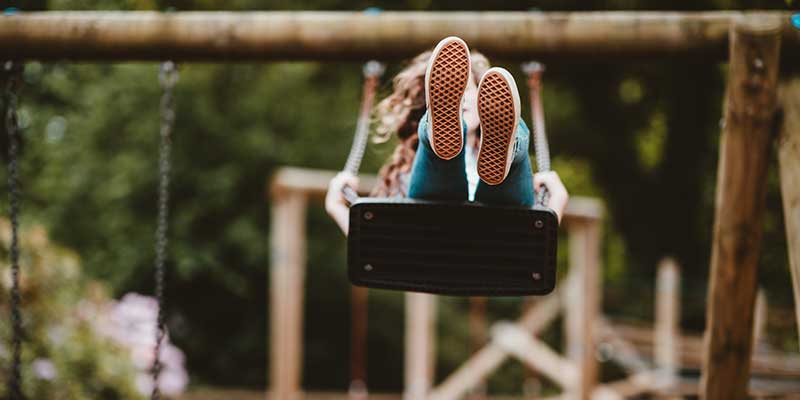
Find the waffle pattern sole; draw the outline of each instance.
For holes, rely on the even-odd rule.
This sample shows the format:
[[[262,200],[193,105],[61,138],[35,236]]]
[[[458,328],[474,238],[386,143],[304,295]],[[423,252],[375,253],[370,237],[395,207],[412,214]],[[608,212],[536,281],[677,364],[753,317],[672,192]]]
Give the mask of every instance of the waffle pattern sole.
[[[470,61],[467,47],[461,41],[453,41],[443,45],[433,58],[429,79],[429,99],[432,146],[434,153],[442,159],[451,159],[455,157],[461,152],[463,145],[463,136],[461,118],[462,99],[467,86],[470,72]]]
[[[516,128],[516,113],[512,89],[509,83],[501,73],[490,71],[482,79],[478,97],[478,110],[481,126],[481,144],[477,164],[478,175],[484,182],[493,185],[501,184],[506,177],[510,161],[509,148],[512,144]]]

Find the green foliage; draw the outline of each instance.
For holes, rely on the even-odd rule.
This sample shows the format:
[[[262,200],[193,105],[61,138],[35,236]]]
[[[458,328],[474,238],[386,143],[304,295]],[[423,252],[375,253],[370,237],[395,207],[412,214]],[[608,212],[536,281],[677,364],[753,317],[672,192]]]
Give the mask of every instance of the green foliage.
[[[134,386],[135,371],[127,350],[119,347],[108,339],[99,335],[95,328],[98,316],[93,311],[106,305],[109,299],[104,286],[87,280],[82,275],[77,254],[50,242],[43,227],[35,226],[22,232],[20,243],[23,250],[20,264],[23,272],[21,283],[21,295],[23,299],[25,342],[23,349],[23,390],[31,400],[54,400],[137,399],[141,398]],[[9,311],[10,265],[4,261],[0,266],[0,316],[4,322],[10,320]],[[0,375],[8,376],[11,363],[11,351],[5,346],[10,343],[11,325],[0,323]],[[10,243],[10,226],[7,220],[0,220],[0,238],[3,260],[8,260],[7,250]],[[7,379],[0,381],[0,398],[7,398]]]
[[[173,160],[169,270],[167,292],[170,331],[175,343],[186,352],[194,383],[265,387],[267,351],[267,271],[269,260],[269,201],[264,190],[274,169],[283,165],[340,169],[350,147],[360,95],[361,65],[353,63],[274,63],[266,64],[181,64]],[[662,256],[674,255],[683,266],[684,328],[702,330],[713,208],[717,147],[725,70],[681,58],[656,62],[599,63],[584,61],[548,64],[543,95],[554,165],[572,194],[600,197],[607,204],[608,218],[604,242],[604,306],[609,314],[649,319],[655,265]],[[29,64],[22,96],[24,209],[27,220],[42,221],[57,241],[77,250],[88,276],[109,281],[115,295],[134,290],[151,294],[156,205],[159,90],[156,64]],[[348,380],[349,288],[346,278],[344,240],[332,222],[316,205],[310,210],[305,335],[305,387],[344,390]],[[50,0],[50,9],[181,10],[287,10],[310,9],[359,10],[371,5],[396,10],[528,9],[534,7],[544,10],[659,9],[665,6],[646,1],[482,2],[412,0],[405,2],[206,0]],[[369,358],[371,387],[379,392],[400,390],[403,358],[403,295],[378,291],[370,293]],[[769,289],[771,305],[791,304],[791,289],[787,281],[784,229],[777,183],[772,172],[767,195],[768,219],[760,283]],[[466,301],[445,300],[440,308],[439,377],[447,373],[469,354],[465,320]],[[715,1],[682,4],[688,10],[732,7],[785,7],[781,1]],[[489,384],[494,391],[517,392],[524,372],[511,365]],[[391,143],[370,146],[363,171],[376,171],[393,147]],[[491,301],[492,315],[511,319],[521,305],[517,302]],[[390,77],[401,65],[392,63],[380,91],[390,91]],[[559,250],[560,273],[566,269],[565,242]],[[495,60],[521,78],[518,65]],[[557,332],[547,332],[550,343],[558,344]]]

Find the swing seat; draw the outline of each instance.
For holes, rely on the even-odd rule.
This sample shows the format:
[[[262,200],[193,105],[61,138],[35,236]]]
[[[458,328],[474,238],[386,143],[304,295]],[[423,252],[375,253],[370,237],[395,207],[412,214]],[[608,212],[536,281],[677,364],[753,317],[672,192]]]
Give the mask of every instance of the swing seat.
[[[406,199],[362,198],[351,205],[348,240],[348,275],[352,284],[365,287],[464,296],[515,296],[548,294],[554,289],[556,282],[556,260],[558,219],[554,211],[544,207],[489,207],[475,203],[449,203]]]

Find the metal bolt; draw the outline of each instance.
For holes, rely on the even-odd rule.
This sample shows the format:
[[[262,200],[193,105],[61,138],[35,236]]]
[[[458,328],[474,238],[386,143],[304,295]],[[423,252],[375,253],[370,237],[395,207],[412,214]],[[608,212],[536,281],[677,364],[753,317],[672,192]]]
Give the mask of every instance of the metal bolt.
[[[541,229],[542,228],[544,224],[542,220],[536,220],[534,224],[534,225],[537,229]]]
[[[536,280],[540,280],[541,278],[541,274],[537,272],[533,272],[532,275],[533,279]]]
[[[374,214],[372,212],[368,211],[366,211],[363,215],[364,219],[367,220],[372,220],[374,218]]]
[[[364,266],[364,270],[368,272],[373,270],[373,266],[371,264],[367,264]]]

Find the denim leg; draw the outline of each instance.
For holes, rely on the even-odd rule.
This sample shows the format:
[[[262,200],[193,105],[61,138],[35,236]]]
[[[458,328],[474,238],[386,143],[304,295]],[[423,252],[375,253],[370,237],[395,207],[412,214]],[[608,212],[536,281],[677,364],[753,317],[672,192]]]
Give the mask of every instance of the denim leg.
[[[490,205],[507,205],[534,206],[534,195],[530,157],[528,152],[530,132],[524,122],[520,118],[520,123],[516,131],[516,140],[514,158],[507,177],[501,184],[492,186],[479,180],[475,196],[475,201]]]
[[[418,126],[419,146],[412,167],[409,186],[408,197],[418,199],[466,202],[468,198],[468,187],[465,169],[465,154],[463,149],[456,157],[450,160],[444,160],[438,157],[432,150],[428,137],[428,113],[426,112]],[[466,133],[466,125],[462,131]]]

